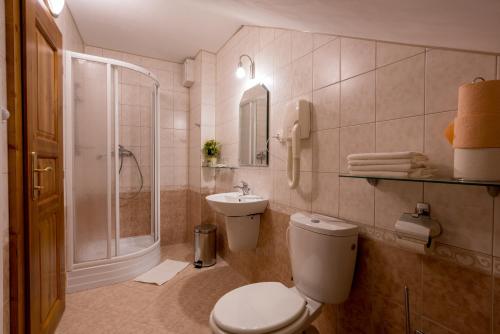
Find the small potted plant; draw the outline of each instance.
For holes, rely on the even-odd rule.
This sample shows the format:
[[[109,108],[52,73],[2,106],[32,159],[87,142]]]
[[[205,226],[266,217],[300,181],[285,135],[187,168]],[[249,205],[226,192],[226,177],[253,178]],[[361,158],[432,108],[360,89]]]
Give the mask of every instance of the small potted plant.
[[[216,166],[217,162],[217,158],[219,157],[220,153],[220,143],[213,139],[206,141],[202,148],[203,153],[207,162],[208,166],[212,166],[212,167]]]

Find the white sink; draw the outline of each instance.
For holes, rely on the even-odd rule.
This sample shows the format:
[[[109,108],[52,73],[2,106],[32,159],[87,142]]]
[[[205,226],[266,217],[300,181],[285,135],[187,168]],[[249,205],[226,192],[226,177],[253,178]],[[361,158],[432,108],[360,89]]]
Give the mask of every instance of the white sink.
[[[268,200],[256,195],[243,195],[238,192],[233,192],[229,193],[222,193],[210,195],[206,197],[207,200],[212,209],[228,217],[238,217],[256,214],[262,214],[265,210],[268,204]]]

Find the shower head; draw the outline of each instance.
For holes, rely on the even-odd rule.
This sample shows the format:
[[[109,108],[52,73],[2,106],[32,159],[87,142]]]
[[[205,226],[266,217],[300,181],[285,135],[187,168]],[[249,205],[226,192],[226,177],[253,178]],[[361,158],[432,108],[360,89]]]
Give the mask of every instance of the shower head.
[[[134,155],[133,152],[125,148],[123,145],[119,144],[118,146],[119,150],[119,156],[122,157],[129,157]]]

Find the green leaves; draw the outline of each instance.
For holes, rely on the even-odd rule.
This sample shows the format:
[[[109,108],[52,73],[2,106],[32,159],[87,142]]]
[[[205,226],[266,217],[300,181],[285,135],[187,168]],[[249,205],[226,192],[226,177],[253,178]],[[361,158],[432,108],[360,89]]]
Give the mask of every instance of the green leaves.
[[[221,145],[220,143],[213,139],[209,140],[207,140],[203,146],[202,149],[203,152],[206,157],[218,157],[220,153]]]

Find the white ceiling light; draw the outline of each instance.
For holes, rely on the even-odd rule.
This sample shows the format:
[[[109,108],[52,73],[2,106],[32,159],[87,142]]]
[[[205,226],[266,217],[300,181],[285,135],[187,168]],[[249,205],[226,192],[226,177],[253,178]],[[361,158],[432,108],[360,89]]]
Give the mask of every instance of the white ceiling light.
[[[60,15],[63,9],[65,4],[65,0],[45,0],[45,2],[50,11],[52,15],[52,16],[57,17]]]

